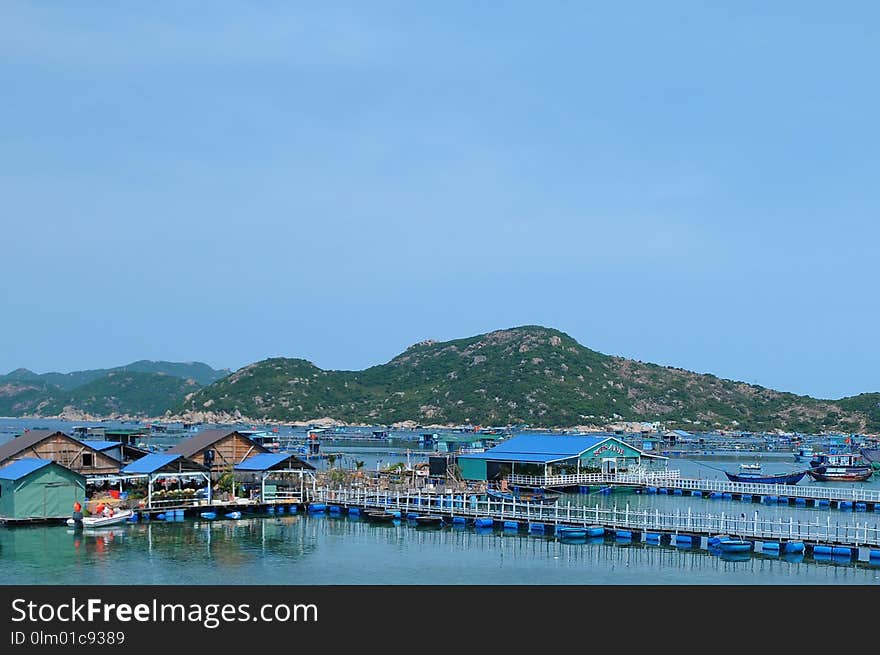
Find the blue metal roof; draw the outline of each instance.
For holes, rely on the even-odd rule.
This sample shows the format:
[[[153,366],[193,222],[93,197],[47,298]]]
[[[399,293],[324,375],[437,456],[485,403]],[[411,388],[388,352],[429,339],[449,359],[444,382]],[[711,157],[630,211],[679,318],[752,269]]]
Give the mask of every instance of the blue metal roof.
[[[97,451],[102,451],[121,446],[120,442],[109,441],[95,440],[79,440],[84,444]]]
[[[612,435],[586,436],[539,434],[525,434],[515,436],[487,451],[460,457],[498,461],[545,463],[578,457],[583,452],[614,436]]]
[[[28,475],[33,472],[53,463],[53,460],[40,459],[36,458],[27,458],[15,461],[0,469],[0,479],[4,479],[16,481]]]
[[[290,453],[262,453],[253,456],[234,466],[234,470],[253,471],[265,471],[270,469],[280,463],[294,456]]]
[[[153,473],[158,470],[182,457],[182,455],[176,454],[152,453],[138,459],[121,469],[120,473],[127,474],[148,474]]]

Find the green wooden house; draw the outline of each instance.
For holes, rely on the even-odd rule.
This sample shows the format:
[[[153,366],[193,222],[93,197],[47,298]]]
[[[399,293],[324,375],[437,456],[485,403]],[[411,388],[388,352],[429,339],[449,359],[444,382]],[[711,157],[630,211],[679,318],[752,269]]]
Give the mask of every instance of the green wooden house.
[[[0,521],[20,521],[38,519],[63,519],[72,516],[74,502],[85,503],[85,477],[51,460],[32,458],[24,458],[10,463],[0,469]]]

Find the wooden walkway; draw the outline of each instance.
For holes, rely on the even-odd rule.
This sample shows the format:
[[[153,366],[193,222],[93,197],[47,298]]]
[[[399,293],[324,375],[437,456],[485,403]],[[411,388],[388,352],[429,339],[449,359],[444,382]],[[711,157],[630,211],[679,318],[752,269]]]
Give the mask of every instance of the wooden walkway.
[[[840,524],[832,522],[830,515],[818,517],[813,521],[760,518],[757,511],[752,515],[717,513],[695,513],[689,507],[686,511],[664,512],[613,507],[533,504],[524,502],[488,499],[480,495],[430,495],[418,493],[397,494],[356,489],[316,489],[310,493],[309,505],[329,510],[382,508],[386,511],[399,512],[402,519],[419,514],[433,514],[442,516],[451,522],[458,518],[468,522],[478,518],[490,518],[496,523],[533,530],[539,525],[546,531],[560,526],[601,526],[608,534],[629,533],[629,537],[639,539],[664,535],[674,543],[722,535],[733,535],[747,540],[802,543],[811,547],[852,548],[851,554],[866,558],[870,549],[877,549],[876,556],[880,558],[880,528],[877,520]]]

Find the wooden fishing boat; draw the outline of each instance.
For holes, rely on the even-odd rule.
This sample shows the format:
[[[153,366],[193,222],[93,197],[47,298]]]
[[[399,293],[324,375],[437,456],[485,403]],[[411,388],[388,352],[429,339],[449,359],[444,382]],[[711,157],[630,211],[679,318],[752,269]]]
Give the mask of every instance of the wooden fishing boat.
[[[808,473],[813,479],[824,482],[841,481],[866,481],[872,476],[874,471],[873,467],[862,459],[861,454],[849,452],[851,453],[833,453],[829,454],[821,453],[811,462],[812,466]]]
[[[873,466],[868,465],[863,466],[820,466],[812,468],[807,472],[815,481],[830,482],[839,481],[850,482],[857,482],[866,481],[871,478],[874,472]]]
[[[117,525],[127,522],[133,514],[132,510],[125,509],[115,513],[111,516],[88,516],[81,519],[83,528],[93,528]],[[76,521],[72,518],[67,519],[67,526],[76,526]]]
[[[368,510],[363,515],[368,521],[380,523],[392,523],[395,518],[394,514],[380,510]]]
[[[418,526],[441,526],[443,523],[443,518],[438,515],[418,515],[413,519]]]
[[[803,479],[808,471],[799,471],[790,473],[776,474],[764,474],[752,471],[737,473],[732,473],[725,471],[724,473],[730,481],[737,482],[757,483],[764,484],[795,485]]]

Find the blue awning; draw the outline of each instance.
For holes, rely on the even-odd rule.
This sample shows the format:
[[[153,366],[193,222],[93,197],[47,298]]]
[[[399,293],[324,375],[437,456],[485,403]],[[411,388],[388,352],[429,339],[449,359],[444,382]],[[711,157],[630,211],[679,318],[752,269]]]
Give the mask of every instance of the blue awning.
[[[14,461],[0,469],[0,479],[16,481],[28,475],[33,472],[53,463],[53,460],[40,459],[36,458],[25,458],[20,460]]]
[[[183,455],[173,454],[154,453],[143,457],[122,468],[120,472],[124,474],[151,474],[170,464],[181,458]]]

